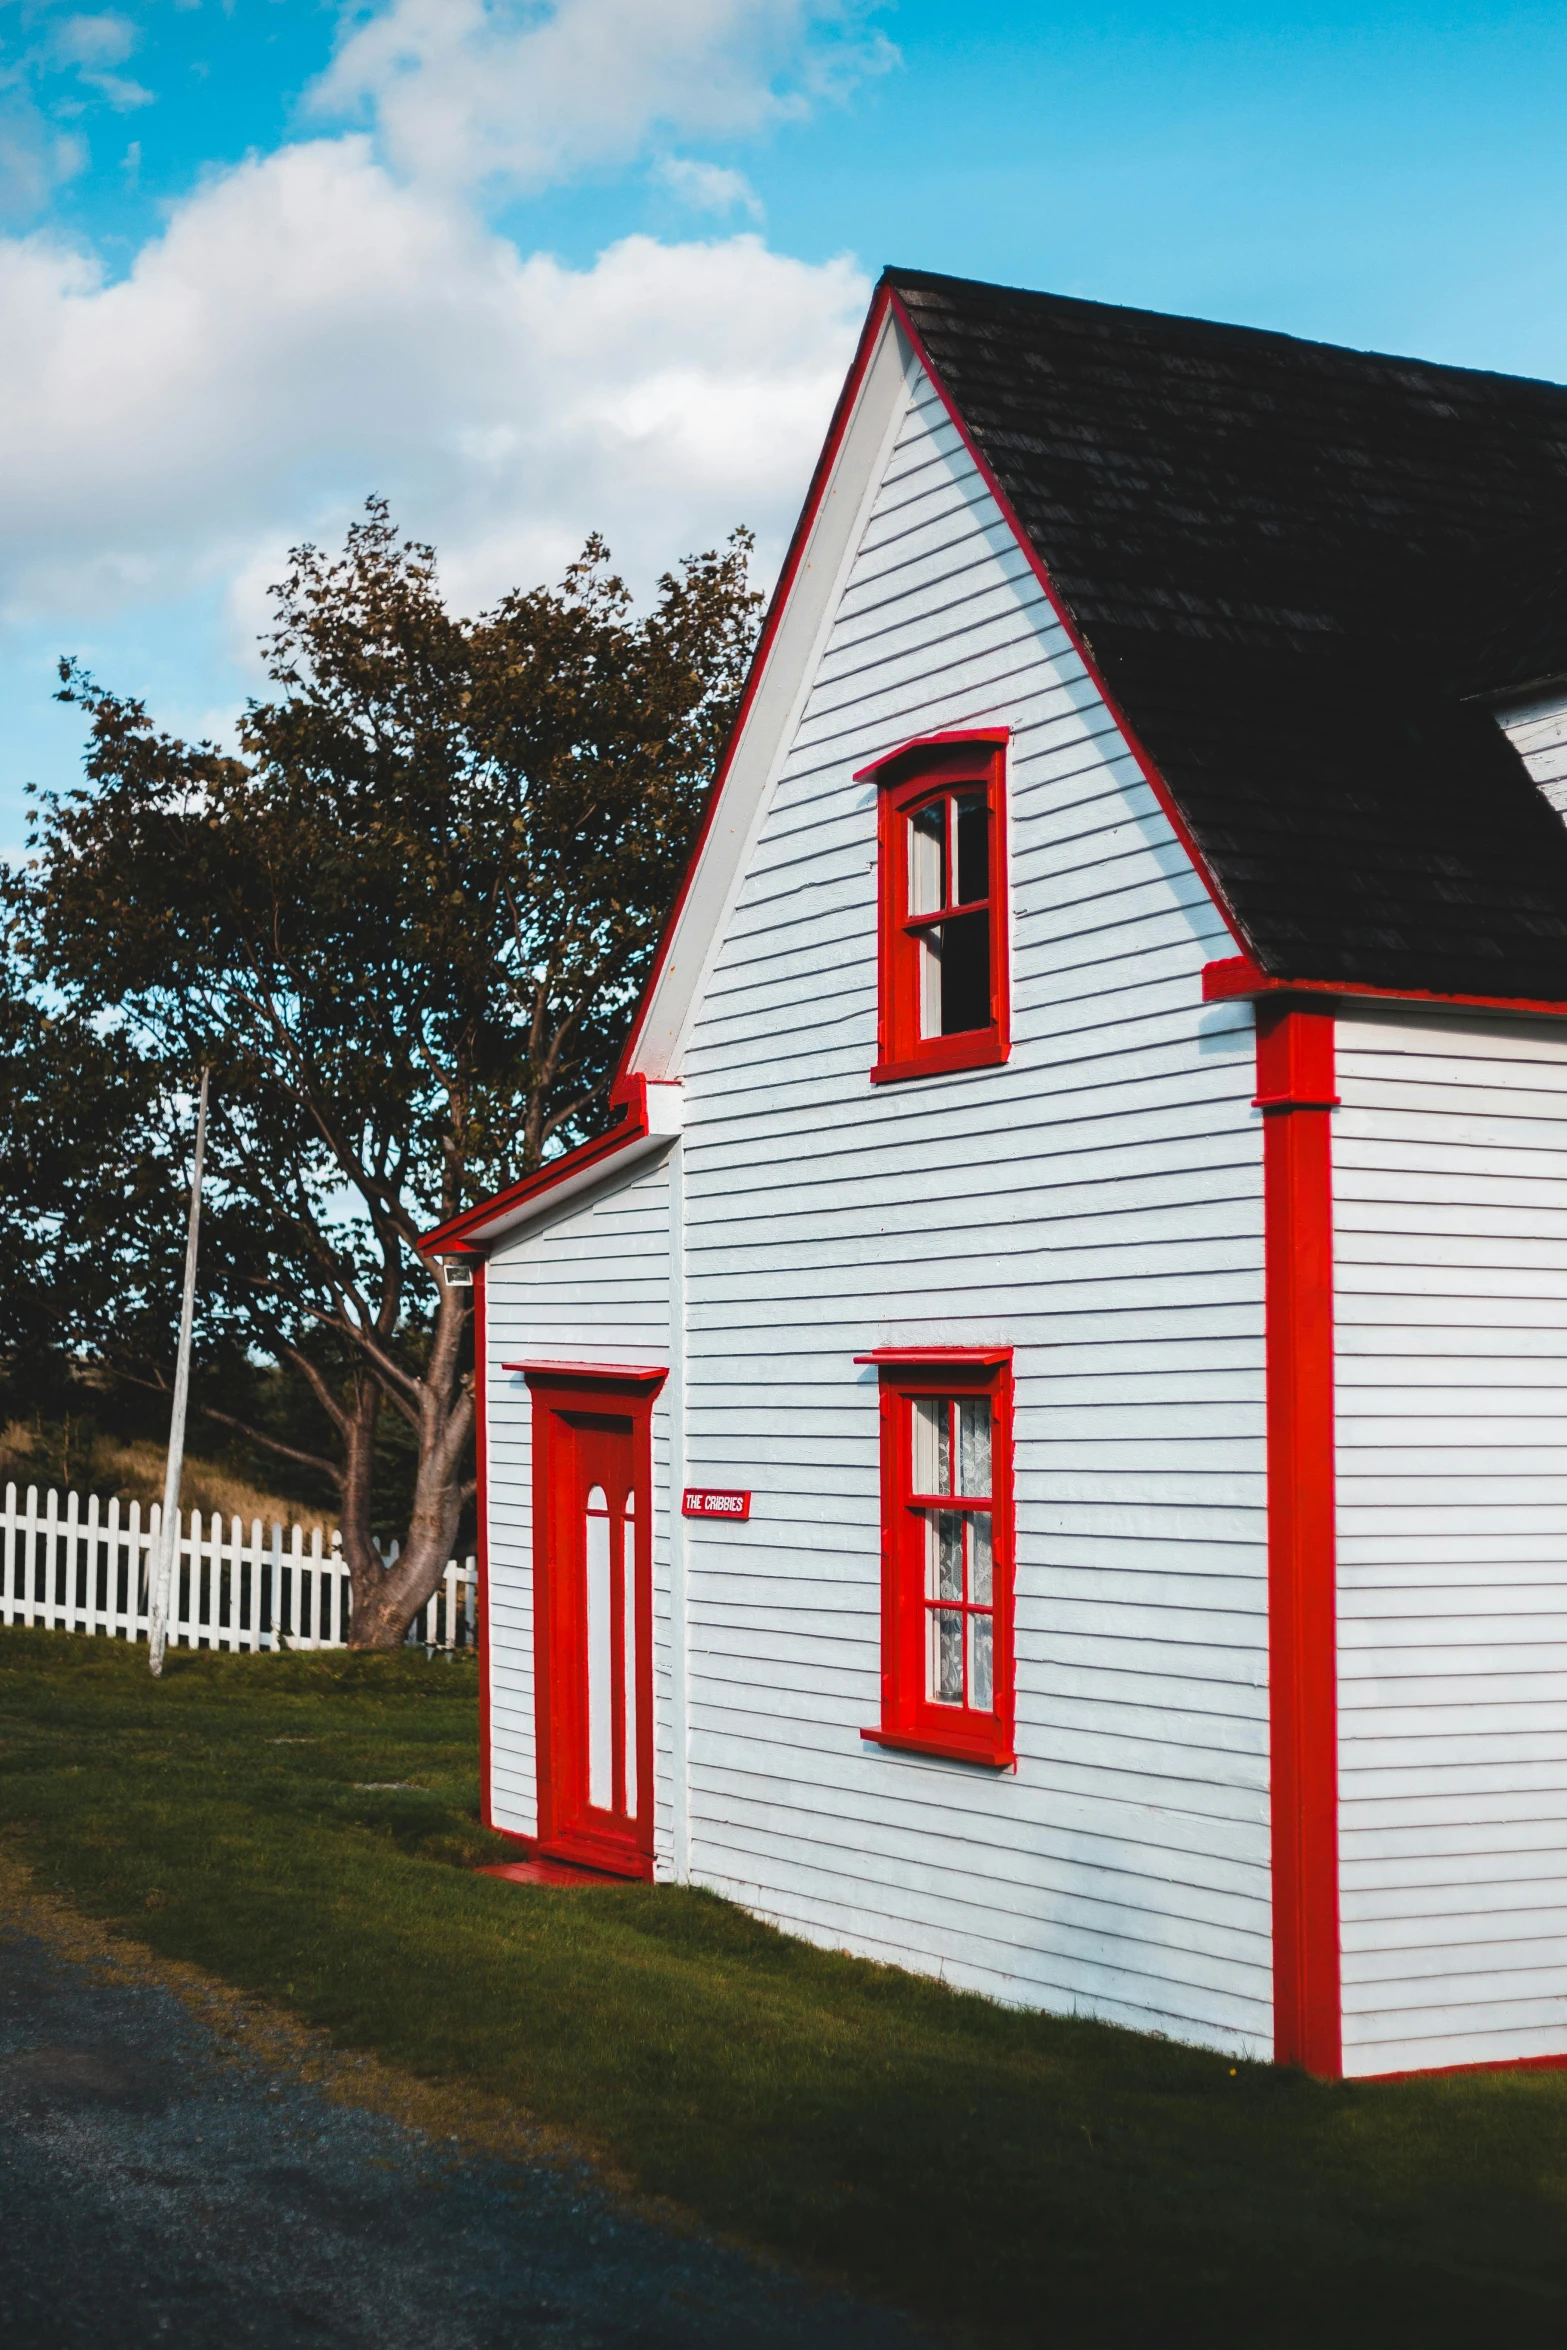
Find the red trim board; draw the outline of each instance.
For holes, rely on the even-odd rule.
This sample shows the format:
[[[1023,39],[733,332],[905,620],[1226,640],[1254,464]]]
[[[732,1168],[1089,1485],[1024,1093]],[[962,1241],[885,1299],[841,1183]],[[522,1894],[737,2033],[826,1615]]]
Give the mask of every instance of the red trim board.
[[[1426,2080],[1474,2074],[1520,2071],[1552,2071],[1567,2070],[1567,2053],[1530,2057],[1516,2057],[1374,2074],[1352,2075],[1357,2084],[1393,2084],[1414,2080]]]
[[[495,1219],[545,1193],[566,1180],[613,1158],[629,1145],[646,1140],[652,1131],[647,1100],[648,1081],[638,1074],[616,1083],[610,1104],[623,1110],[622,1121],[602,1134],[560,1155],[517,1183],[465,1210],[419,1240],[420,1254],[427,1259],[466,1241],[469,1235]]]
[[[1018,543],[1055,614],[1117,726],[1148,785],[1237,944],[1242,944],[1242,930],[1155,764],[1128,723],[1084,638],[994,470],[976,443],[961,412],[947,388],[901,297],[889,288],[887,300],[952,423]]]
[[[971,434],[900,296],[884,285],[873,298],[772,597],[739,708],[710,793],[697,838],[635,1011],[619,1066],[615,1096],[631,1077],[645,1022],[707,844],[717,822],[728,779],[779,630],[885,322],[893,315],[1007,522],[1056,615],[1107,706],[1142,773],[1237,944],[1243,940],[1239,925],[1154,763],[1130,727],[1009,498]]]
[[[1210,962],[1203,969],[1203,998],[1206,1002],[1283,997],[1349,1000],[1478,1009],[1533,1017],[1567,1018],[1567,1002],[1469,994],[1444,994],[1426,990],[1382,988],[1362,983],[1299,978],[1283,979],[1264,973],[1251,957],[1243,955]]]
[[[705,809],[698,835],[638,1002],[620,1061],[617,1088],[630,1075],[643,1026],[721,803],[724,791],[815,521],[827,493],[836,462],[892,301],[884,288],[873,299],[772,595],[741,699]]]
[[[1010,727],[962,729],[939,731],[927,736],[912,738],[881,754],[853,774],[852,781],[881,780],[887,769],[903,761],[918,762],[925,754],[973,745],[1004,749],[1010,741]]]
[[[491,1690],[492,1647],[489,1619],[487,1365],[486,1263],[479,1261],[473,1267],[473,1335],[474,1357],[473,1394],[475,1416],[477,1632],[479,1643],[479,1757],[481,1817],[485,1826],[493,1829]]]
[[[852,1357],[857,1365],[951,1366],[980,1368],[1008,1364],[1013,1360],[1014,1349],[1010,1346],[977,1347],[936,1344],[924,1346],[885,1346]]]
[[[963,1749],[948,1741],[877,1727],[861,1728],[859,1735],[863,1742],[895,1751],[922,1755],[994,1776],[1017,1769],[1016,1756],[1009,1746],[1003,1751],[985,1752]]]
[[[1337,1786],[1332,1187],[1330,1123],[1334,1095],[1333,1014],[1322,1007],[1265,1003],[1257,1011],[1258,1105],[1262,1108],[1264,1164],[1272,1895],[1275,2059],[1333,2079],[1342,2075]]]

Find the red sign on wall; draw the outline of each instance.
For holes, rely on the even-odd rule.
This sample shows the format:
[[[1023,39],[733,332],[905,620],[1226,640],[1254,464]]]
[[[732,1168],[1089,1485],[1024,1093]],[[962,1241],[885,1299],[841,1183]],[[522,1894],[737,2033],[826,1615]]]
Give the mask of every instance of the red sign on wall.
[[[722,1518],[744,1522],[749,1516],[751,1497],[750,1491],[721,1490],[686,1488],[683,1495],[683,1516],[700,1518]]]

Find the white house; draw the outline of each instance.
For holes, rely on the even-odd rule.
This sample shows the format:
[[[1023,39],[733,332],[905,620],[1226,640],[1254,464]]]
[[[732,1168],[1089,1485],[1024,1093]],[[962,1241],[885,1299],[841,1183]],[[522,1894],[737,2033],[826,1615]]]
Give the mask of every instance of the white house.
[[[1567,389],[896,271],[880,286],[793,544],[703,833],[622,1063],[615,1129],[429,1237],[428,1254],[478,1256],[487,1816],[526,1852],[713,1888],[799,1934],[1014,2001],[1354,2075],[1567,2056],[1567,843]]]

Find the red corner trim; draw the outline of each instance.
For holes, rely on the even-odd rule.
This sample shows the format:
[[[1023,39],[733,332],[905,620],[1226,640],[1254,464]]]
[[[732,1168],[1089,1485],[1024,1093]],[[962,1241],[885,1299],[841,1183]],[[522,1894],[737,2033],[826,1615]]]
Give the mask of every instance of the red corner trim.
[[[1043,560],[989,462],[974,439],[899,294],[889,289],[888,299],[953,424],[1015,536],[1057,618],[1078,653],[1160,807],[1175,832],[1226,925],[1239,944],[1243,938],[1239,922],[1155,764],[1126,719],[1085,638],[1055,586]]]
[[[1265,1259],[1271,1782],[1275,2059],[1332,2079],[1342,2075],[1337,1799],[1332,1179],[1329,1106],[1334,1090],[1332,1012],[1317,1006],[1266,1003],[1257,1014],[1258,1097],[1264,1104]]]
[[[1012,737],[1010,727],[948,730],[910,739],[883,753],[853,774],[852,780],[858,782],[880,777],[887,768],[906,758],[917,758],[933,749],[978,744],[993,748],[1007,745]]]
[[[418,1244],[421,1257],[431,1257],[462,1241],[493,1218],[548,1192],[561,1182],[612,1158],[630,1144],[646,1139],[650,1131],[646,1079],[638,1073],[617,1084],[611,1096],[611,1106],[623,1109],[623,1120],[603,1134],[562,1154],[514,1185],[482,1201],[421,1238]]]
[[[489,1607],[488,1519],[489,1498],[486,1358],[487,1336],[486,1264],[480,1261],[473,1268],[473,1319],[476,1491],[476,1567],[477,1585],[476,1628],[479,1645],[479,1760],[481,1817],[485,1826],[493,1829],[491,1700],[490,1685],[492,1658]]]
[[[1542,1017],[1567,1018],[1567,1001],[1387,988],[1354,982],[1279,978],[1263,972],[1251,957],[1243,955],[1210,962],[1203,969],[1203,1000],[1208,1002],[1266,998],[1367,1000],[1403,1004],[1427,1004],[1496,1011]]]
[[[890,294],[881,289],[874,298],[840,395],[769,605],[742,696],[707,801],[698,834],[640,996],[618,1067],[617,1086],[629,1075],[650,1003],[664,966],[696,872],[716,818],[727,780],[762,678],[818,512],[822,504],[862,384],[891,303]]]

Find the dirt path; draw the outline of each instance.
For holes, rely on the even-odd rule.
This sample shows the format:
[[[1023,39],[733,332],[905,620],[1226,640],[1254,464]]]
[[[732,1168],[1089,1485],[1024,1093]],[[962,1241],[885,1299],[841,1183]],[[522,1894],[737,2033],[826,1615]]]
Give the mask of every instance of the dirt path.
[[[119,1944],[0,1870],[0,2338],[10,2350],[110,2350],[157,2343],[190,2350],[642,2350],[930,2350],[930,2338],[896,2317],[804,2281],[622,2202],[495,2110],[477,2113],[362,2060],[345,2057],[199,1976]]]

